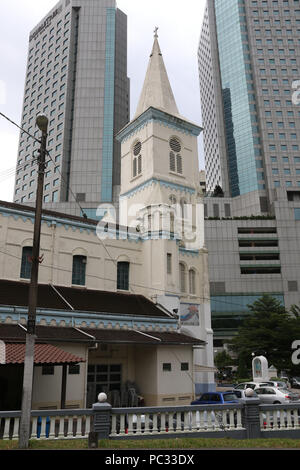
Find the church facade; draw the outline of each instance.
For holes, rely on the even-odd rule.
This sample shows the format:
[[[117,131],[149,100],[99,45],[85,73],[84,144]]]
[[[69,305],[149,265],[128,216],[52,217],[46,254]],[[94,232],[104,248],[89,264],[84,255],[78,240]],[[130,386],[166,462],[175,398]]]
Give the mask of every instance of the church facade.
[[[107,205],[99,207],[100,221],[43,210],[41,237],[39,283],[51,287],[53,293],[65,306],[60,307],[43,304],[39,312],[38,323],[41,327],[84,328],[86,337],[94,338],[94,344],[107,343],[102,337],[97,340],[95,332],[115,332],[114,346],[122,348],[120,332],[136,332],[155,343],[151,349],[140,346],[140,342],[133,338],[124,342],[131,347],[123,351],[123,370],[127,370],[125,378],[140,380],[143,396],[147,395],[146,405],[162,405],[166,399],[176,404],[188,404],[195,394],[214,389],[213,334],[211,327],[207,251],[205,245],[203,199],[198,177],[197,138],[202,129],[180,115],[171,89],[156,34],[144,84],[136,114],[131,122],[117,134],[117,138],[121,145],[121,184],[119,210]],[[30,281],[30,262],[33,234],[34,211],[29,206],[0,202],[0,279],[23,284]],[[71,304],[75,292],[84,294],[88,291],[90,299],[100,292],[115,293],[117,299],[126,294],[126,302],[119,301],[117,311],[103,310],[101,300],[91,308]],[[0,326],[6,324],[26,326],[26,313],[16,298],[7,305],[3,296],[1,309]],[[104,348],[102,352],[73,347],[70,352],[86,359],[82,381],[87,381],[89,365],[97,365],[95,353],[110,365],[119,360]],[[146,315],[144,310],[123,310],[131,295],[138,302],[140,298],[147,299],[160,313]],[[83,407],[87,396],[80,395],[79,405]],[[174,336],[159,338],[163,332]],[[144,366],[154,375],[143,373]],[[72,343],[65,342],[64,349]],[[171,367],[176,356],[176,365]]]

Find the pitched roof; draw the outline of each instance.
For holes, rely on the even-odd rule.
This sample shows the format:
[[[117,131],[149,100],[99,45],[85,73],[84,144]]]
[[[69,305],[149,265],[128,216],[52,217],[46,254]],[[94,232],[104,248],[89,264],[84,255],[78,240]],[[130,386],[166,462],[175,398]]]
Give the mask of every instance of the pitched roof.
[[[90,219],[86,218],[82,216],[77,216],[73,215],[46,209],[43,208],[42,213],[43,216],[47,216],[64,219],[68,219],[68,220],[81,223],[85,223],[89,225],[93,225],[97,226],[100,220]],[[13,202],[5,201],[0,200],[0,209],[1,207],[18,211],[26,212],[30,213],[34,217],[35,213],[35,209],[34,205],[14,203]]]
[[[49,344],[35,344],[34,357],[34,361],[35,365],[55,364],[56,365],[69,364],[81,362],[85,362],[85,359],[65,351],[53,345]],[[26,345],[23,343],[5,343],[5,353],[1,356],[5,358],[0,364],[20,364],[24,363],[25,355],[25,351]]]
[[[132,344],[155,345],[194,345],[203,346],[205,342],[197,338],[176,332],[163,332],[159,331],[145,332],[134,330],[102,329],[77,328],[69,327],[58,327],[37,325],[36,329],[37,343],[65,342],[82,343],[89,345],[96,343],[109,344]],[[7,324],[0,324],[0,339],[6,343],[24,343],[26,338],[26,332],[24,328],[19,325]]]
[[[173,115],[179,115],[178,109],[175,100],[171,87],[160,48],[157,37],[155,36],[152,50],[142,90],[134,119],[135,119],[150,107],[153,107],[161,110]]]
[[[54,286],[57,292],[53,289],[51,285],[39,284],[38,291],[38,300],[37,307],[40,308],[70,311],[69,303],[75,311],[101,313],[121,314],[142,316],[167,318],[168,316],[163,310],[144,296],[135,294],[96,290],[82,288],[58,286]],[[16,281],[0,280],[0,305],[9,305],[23,307],[28,307],[28,299],[29,283]],[[58,291],[62,297],[58,296]]]

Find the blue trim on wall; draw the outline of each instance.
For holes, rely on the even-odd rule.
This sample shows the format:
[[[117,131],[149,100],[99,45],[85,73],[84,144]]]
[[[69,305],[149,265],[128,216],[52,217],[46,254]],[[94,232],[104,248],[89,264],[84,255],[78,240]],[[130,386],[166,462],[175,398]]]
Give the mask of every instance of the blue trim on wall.
[[[110,324],[114,329],[119,325],[120,328],[127,325],[128,329],[137,326],[138,328],[145,327],[157,327],[177,330],[177,319],[165,318],[142,317],[135,315],[119,314],[113,314],[102,312],[91,312],[71,311],[55,310],[43,308],[44,309],[37,309],[37,325],[44,321],[49,325],[54,321],[58,324],[64,322],[70,326],[79,326],[84,322],[88,328],[91,324],[95,324],[97,328],[102,323],[106,329]],[[27,320],[28,309],[26,307],[10,306],[0,306],[0,324],[5,322],[8,317],[9,317],[14,321],[20,322],[23,317]]]
[[[115,38],[116,16],[116,12],[115,8],[107,8],[106,26],[105,75],[104,104],[103,142],[102,163],[101,188],[101,201],[106,202],[112,201],[112,184],[113,162],[113,150],[114,128],[114,98],[115,76]]]

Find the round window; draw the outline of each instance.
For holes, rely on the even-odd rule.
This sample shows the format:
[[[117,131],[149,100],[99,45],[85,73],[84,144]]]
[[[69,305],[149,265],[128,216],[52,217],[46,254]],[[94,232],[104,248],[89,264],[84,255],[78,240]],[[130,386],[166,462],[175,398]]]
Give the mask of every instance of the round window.
[[[181,151],[181,146],[180,142],[177,138],[173,137],[172,139],[171,137],[169,144],[170,144],[170,148],[175,152],[177,153]]]
[[[140,154],[141,150],[141,148],[142,146],[140,141],[139,141],[137,142],[136,142],[133,148],[133,150],[134,156],[138,156]]]

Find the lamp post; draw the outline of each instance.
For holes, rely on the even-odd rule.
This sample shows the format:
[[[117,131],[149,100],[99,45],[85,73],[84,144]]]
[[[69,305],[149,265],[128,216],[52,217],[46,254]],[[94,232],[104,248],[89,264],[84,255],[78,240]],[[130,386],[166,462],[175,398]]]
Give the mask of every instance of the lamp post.
[[[25,356],[23,382],[22,404],[19,437],[19,448],[24,449],[28,448],[30,433],[31,410],[32,402],[33,373],[34,367],[34,356],[36,321],[36,315],[38,288],[38,275],[40,259],[40,241],[41,223],[43,196],[44,176],[46,153],[46,149],[48,122],[48,118],[43,115],[39,115],[36,119],[36,124],[42,133],[41,142],[39,153],[38,166],[38,178],[36,196],[35,217],[32,256],[31,277],[29,289],[28,306],[28,313]]]

